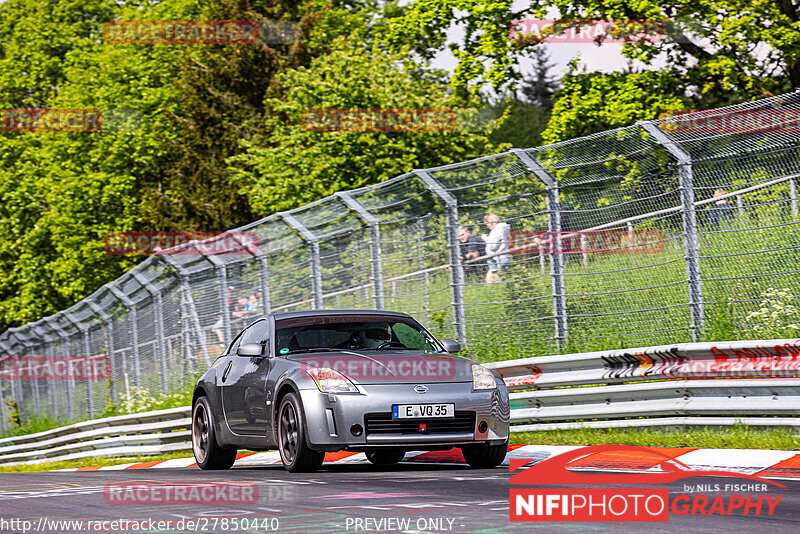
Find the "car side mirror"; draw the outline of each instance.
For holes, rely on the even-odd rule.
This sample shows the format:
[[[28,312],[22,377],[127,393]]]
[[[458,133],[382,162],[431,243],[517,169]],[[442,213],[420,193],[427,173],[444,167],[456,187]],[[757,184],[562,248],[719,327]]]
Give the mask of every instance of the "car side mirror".
[[[448,339],[443,339],[442,342],[445,351],[449,353],[458,353],[461,349],[461,345],[456,341]]]
[[[254,357],[259,357],[264,355],[264,346],[258,343],[249,343],[240,345],[237,349],[237,356]]]

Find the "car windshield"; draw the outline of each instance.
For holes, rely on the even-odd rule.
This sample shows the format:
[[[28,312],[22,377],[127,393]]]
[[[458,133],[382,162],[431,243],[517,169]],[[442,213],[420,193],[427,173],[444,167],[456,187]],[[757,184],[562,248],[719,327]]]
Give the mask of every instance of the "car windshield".
[[[285,354],[299,352],[310,352],[322,349],[372,351],[385,350],[412,350],[428,352],[439,352],[443,350],[437,341],[420,324],[409,318],[361,314],[363,315],[347,315],[311,316],[282,319],[276,320],[276,348],[279,354]]]

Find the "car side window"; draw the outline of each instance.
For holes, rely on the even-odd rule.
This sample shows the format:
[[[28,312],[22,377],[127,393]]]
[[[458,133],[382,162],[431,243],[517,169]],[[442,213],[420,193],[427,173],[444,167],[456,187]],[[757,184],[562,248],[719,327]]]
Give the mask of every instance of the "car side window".
[[[396,338],[407,347],[415,349],[428,351],[435,350],[433,346],[422,333],[406,323],[397,323],[392,326],[392,330]]]
[[[242,337],[242,333],[239,333],[230,344],[228,348],[224,354],[234,354],[236,349],[238,346]]]
[[[241,344],[247,344],[256,343],[264,346],[267,344],[269,332],[269,325],[268,321],[262,319],[253,324],[245,330],[241,338]]]

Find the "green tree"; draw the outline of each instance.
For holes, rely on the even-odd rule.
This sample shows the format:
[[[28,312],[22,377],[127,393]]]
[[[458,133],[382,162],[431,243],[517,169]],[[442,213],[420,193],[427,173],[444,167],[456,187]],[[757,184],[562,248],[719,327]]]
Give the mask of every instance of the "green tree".
[[[430,57],[443,48],[445,31],[456,23],[464,27],[464,38],[451,46],[459,62],[452,81],[454,89],[478,91],[489,83],[496,89],[516,86],[519,79],[518,58],[532,53],[539,41],[520,37],[509,30],[517,27],[513,21],[529,18],[543,19],[548,8],[556,6],[563,20],[643,20],[663,22],[665,38],[633,40],[623,46],[623,55],[658,73],[655,77],[645,72],[629,72],[622,76],[617,75],[568,73],[567,78],[579,76],[577,84],[566,81],[559,97],[567,100],[554,110],[554,120],[587,122],[588,105],[572,106],[573,102],[589,99],[597,104],[590,113],[599,119],[593,131],[618,124],[617,117],[647,119],[655,117],[662,108],[665,100],[648,98],[645,92],[655,93],[669,87],[671,95],[684,95],[681,108],[707,108],[779,93],[800,85],[800,4],[795,0],[716,0],[700,3],[683,0],[668,2],[653,0],[557,0],[553,3],[536,0],[518,10],[511,0],[484,1],[470,0],[418,0],[391,21],[383,40],[395,47],[412,46],[422,57]],[[605,89],[608,101],[635,101],[642,98],[657,105],[643,110],[642,114],[620,113],[595,99],[595,86]],[[559,125],[549,129],[545,137],[550,140],[563,139],[574,132]],[[637,90],[631,96],[625,95],[633,86]]]
[[[489,140],[486,132],[464,129],[452,131],[365,132],[347,131],[321,132],[308,129],[303,120],[303,113],[321,109],[455,109],[460,101],[449,92],[447,79],[442,73],[426,70],[402,53],[394,54],[352,45],[351,40],[342,39],[330,54],[313,60],[309,66],[291,70],[279,76],[280,96],[266,100],[265,118],[270,131],[265,135],[245,142],[246,152],[229,159],[235,178],[259,215],[290,209],[340,190],[372,184],[406,172],[413,168],[422,168],[459,161],[498,149]]]

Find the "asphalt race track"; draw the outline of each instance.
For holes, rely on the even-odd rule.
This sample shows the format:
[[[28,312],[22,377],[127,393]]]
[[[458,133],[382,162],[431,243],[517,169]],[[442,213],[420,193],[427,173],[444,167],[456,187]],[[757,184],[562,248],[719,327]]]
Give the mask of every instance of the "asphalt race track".
[[[319,472],[312,474],[289,474],[280,465],[235,467],[232,471],[205,472],[195,468],[6,474],[0,475],[0,531],[7,532],[62,532],[78,532],[77,528],[55,525],[52,521],[72,520],[93,521],[103,520],[162,521],[158,528],[146,524],[134,529],[108,523],[103,532],[300,532],[309,534],[335,532],[471,532],[493,533],[527,531],[554,532],[660,532],[711,533],[800,532],[800,480],[780,480],[786,489],[769,489],[773,495],[783,495],[772,516],[672,516],[668,523],[509,523],[509,472],[507,467],[484,470],[474,470],[454,465],[418,465],[405,463],[387,468],[368,465],[327,465]],[[124,482],[151,482],[193,484],[228,482],[257,486],[257,499],[246,505],[217,504],[109,503],[108,483],[115,487]],[[693,478],[691,484],[721,484],[740,481],[729,479]],[[684,492],[683,482],[668,484],[670,499]]]

